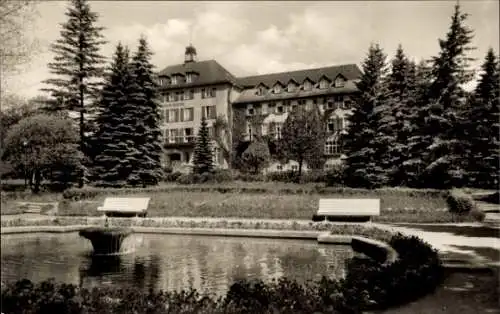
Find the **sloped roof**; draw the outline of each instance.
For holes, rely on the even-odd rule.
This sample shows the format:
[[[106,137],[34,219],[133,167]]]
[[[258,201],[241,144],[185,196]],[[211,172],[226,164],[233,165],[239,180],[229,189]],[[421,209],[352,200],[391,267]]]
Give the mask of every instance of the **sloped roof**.
[[[206,85],[211,84],[228,82],[232,83],[236,83],[236,79],[234,76],[215,60],[205,60],[207,61],[190,62],[169,66],[165,68],[158,73],[158,76],[170,76],[174,74],[184,74],[190,72],[195,72],[199,74],[198,78],[194,82],[190,83],[181,82],[175,86],[169,85],[164,87],[178,88],[188,86]]]
[[[319,68],[285,72],[243,77],[237,79],[238,85],[248,88],[252,88],[256,86],[260,83],[264,83],[268,86],[273,86],[277,81],[284,82],[288,82],[292,79],[300,83],[301,83],[307,78],[317,83],[324,75],[333,81],[340,73],[348,80],[354,80],[359,78],[362,74],[360,68],[355,64],[347,64],[345,65],[334,66]]]
[[[301,90],[297,90],[293,92],[289,92],[285,91],[278,94],[267,92],[261,95],[257,95],[257,89],[252,88],[243,90],[237,99],[232,103],[236,104],[257,102],[268,101],[275,101],[289,99],[307,98],[308,97],[323,96],[339,94],[343,94],[356,93],[358,90],[354,82],[355,81],[347,81],[343,87],[331,87],[324,89],[312,89],[308,91]]]

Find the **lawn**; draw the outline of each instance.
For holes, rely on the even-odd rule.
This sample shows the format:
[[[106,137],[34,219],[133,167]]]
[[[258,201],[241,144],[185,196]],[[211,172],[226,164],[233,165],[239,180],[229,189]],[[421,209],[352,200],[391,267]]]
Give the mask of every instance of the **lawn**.
[[[233,188],[225,193],[218,192],[215,187],[213,191],[201,190],[196,191],[197,185],[189,186],[181,186],[174,184],[160,186],[161,191],[122,194],[120,190],[114,191],[114,196],[146,196],[151,197],[148,213],[149,217],[168,216],[244,218],[279,219],[305,219],[310,220],[318,208],[319,198],[381,198],[381,216],[373,218],[376,222],[389,222],[427,223],[473,221],[473,217],[466,215],[460,216],[449,213],[444,198],[434,193],[414,193],[415,190],[395,189],[388,189],[381,194],[377,192],[366,190],[351,190],[346,193],[337,191],[320,194],[314,192],[319,184],[303,184],[305,185],[267,182],[232,182],[226,186]],[[111,191],[95,197],[78,201],[62,199],[61,194],[47,194],[33,195],[24,192],[10,193],[2,193],[2,203],[1,214],[14,214],[20,212],[16,204],[20,201],[46,202],[53,201],[59,201],[59,215],[78,216],[98,216],[97,207],[102,204],[106,196],[111,195]],[[249,191],[257,188],[259,192]],[[206,188],[211,185],[202,185]],[[174,189],[169,191],[170,186]]]

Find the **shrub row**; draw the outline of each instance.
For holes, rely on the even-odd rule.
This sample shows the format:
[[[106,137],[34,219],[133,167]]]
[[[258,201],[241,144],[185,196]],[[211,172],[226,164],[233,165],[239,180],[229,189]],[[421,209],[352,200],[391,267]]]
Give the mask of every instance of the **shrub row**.
[[[203,175],[201,178],[188,174],[184,174],[180,172],[166,172],[164,178],[164,182],[176,182],[182,184],[189,184],[207,182],[228,182],[233,181],[256,182],[281,182],[290,183],[294,182],[307,183],[327,183],[328,186],[341,186],[343,183],[342,173],[338,171],[331,171],[327,172],[319,170],[303,172],[299,180],[298,171],[291,171],[269,172],[265,174],[259,173],[260,174],[245,173],[239,172],[234,174],[227,170],[216,170],[212,175],[208,174]]]
[[[347,266],[347,275],[345,279],[334,280],[324,277],[320,282],[303,284],[284,278],[277,281],[267,282],[251,280],[237,281],[230,286],[225,296],[219,298],[207,295],[201,295],[195,290],[176,292],[153,291],[145,292],[134,289],[114,289],[101,287],[92,289],[80,288],[70,284],[57,284],[51,281],[47,281],[35,284],[27,280],[22,280],[2,286],[1,297],[3,312],[10,313],[125,313],[325,313],[360,313],[364,311],[383,309],[411,301],[432,291],[438,286],[443,277],[443,271],[437,254],[430,246],[418,239],[397,235],[390,238],[390,243],[399,254],[399,259],[388,266],[369,259],[354,258]]]
[[[422,189],[387,188],[371,190],[341,187],[304,186],[286,187],[253,187],[235,186],[219,184],[201,184],[197,184],[168,186],[160,186],[144,188],[102,188],[90,187],[80,188],[73,188],[66,190],[63,194],[63,198],[75,200],[90,199],[104,195],[144,194],[142,193],[166,193],[175,191],[188,192],[208,192],[231,193],[242,193],[259,194],[263,193],[284,194],[320,194],[324,195],[331,194],[342,194],[347,196],[354,195],[370,195],[374,196],[395,195],[400,195],[404,197],[445,197],[448,193],[440,190]],[[178,178],[183,178],[184,175]]]

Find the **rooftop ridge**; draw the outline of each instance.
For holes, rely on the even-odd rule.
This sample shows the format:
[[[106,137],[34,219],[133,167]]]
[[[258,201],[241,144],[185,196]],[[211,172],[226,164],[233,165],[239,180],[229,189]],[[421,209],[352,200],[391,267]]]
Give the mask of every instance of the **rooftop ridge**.
[[[357,64],[353,63],[346,63],[344,64],[332,65],[320,67],[311,68],[307,68],[296,70],[277,72],[271,72],[263,74],[252,75],[244,76],[239,76],[236,78],[241,79],[254,78],[263,77],[271,75],[290,75],[295,74],[302,73],[305,71],[317,71],[321,70],[337,68],[346,67],[356,66],[357,68]]]

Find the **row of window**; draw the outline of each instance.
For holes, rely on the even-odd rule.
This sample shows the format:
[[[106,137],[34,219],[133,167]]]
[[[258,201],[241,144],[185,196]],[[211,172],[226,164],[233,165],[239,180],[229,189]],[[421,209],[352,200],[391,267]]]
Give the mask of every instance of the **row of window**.
[[[182,143],[194,143],[196,140],[196,136],[193,128],[177,128],[173,129],[164,129],[163,136],[164,134],[164,139],[165,143],[177,144]],[[208,131],[209,137],[213,137],[214,131],[214,127],[208,127]]]
[[[159,77],[158,79],[158,83],[160,86],[171,85],[175,85],[183,83],[194,83],[199,76],[198,73],[190,72],[192,73],[186,73],[186,75],[179,74],[175,74],[170,77]]]
[[[333,82],[324,77],[316,84],[308,78],[300,85],[291,80],[286,87],[279,82],[277,82],[272,88],[270,93],[279,94],[285,91],[290,92],[295,92],[298,90],[310,91],[314,88],[325,89],[332,87],[340,88],[345,86],[346,80],[343,76],[339,75]],[[264,84],[260,84],[257,89],[256,95],[263,95],[267,92],[267,88]]]
[[[318,105],[321,110],[335,109],[340,108],[345,109],[349,108],[351,100],[349,96],[345,95],[337,95],[339,96],[327,97],[322,97],[310,99],[288,100],[267,103],[257,104],[247,104],[247,115],[251,116],[257,114],[281,114],[287,112],[291,112],[297,106],[305,106],[306,110],[310,110],[312,106]]]
[[[335,116],[329,118],[327,122],[327,132],[331,134],[335,134],[340,132],[346,129],[347,125],[347,120],[343,117]],[[261,133],[266,134],[270,136],[275,139],[281,139],[282,135],[283,123],[279,123],[275,122],[276,123],[265,123],[261,125]],[[247,129],[249,140],[251,141],[255,133],[253,128],[251,124],[247,124]]]
[[[188,90],[184,90],[172,92],[169,92],[163,93],[162,97],[162,101],[165,102],[173,102],[187,100],[193,100],[195,97],[195,89],[190,89]],[[216,97],[216,88],[204,88],[200,89],[202,99],[212,98]]]
[[[182,122],[187,122],[194,121],[194,107],[189,107],[187,108],[181,108],[167,109],[161,110],[160,115],[161,121],[169,123]],[[209,119],[216,119],[216,106],[201,106],[202,113],[202,117]]]
[[[328,170],[336,168],[336,165],[329,164],[325,164],[324,166],[325,170]],[[294,171],[298,171],[298,165],[291,165],[291,170]],[[283,171],[283,165],[279,164],[276,167],[277,170],[279,171]]]

